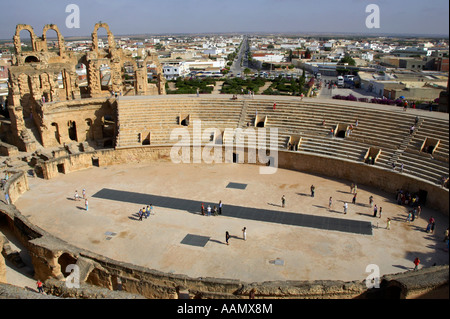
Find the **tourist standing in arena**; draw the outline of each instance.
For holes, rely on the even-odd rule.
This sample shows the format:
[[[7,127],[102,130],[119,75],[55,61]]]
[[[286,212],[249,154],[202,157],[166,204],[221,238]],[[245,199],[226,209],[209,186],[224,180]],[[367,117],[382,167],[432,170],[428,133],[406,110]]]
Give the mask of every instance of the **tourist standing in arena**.
[[[414,260],[414,266],[415,264],[414,271],[417,271],[418,269],[418,267],[420,263],[420,260],[417,256]]]
[[[43,287],[43,283],[39,280],[37,282],[38,293],[42,293],[40,294],[44,293]]]

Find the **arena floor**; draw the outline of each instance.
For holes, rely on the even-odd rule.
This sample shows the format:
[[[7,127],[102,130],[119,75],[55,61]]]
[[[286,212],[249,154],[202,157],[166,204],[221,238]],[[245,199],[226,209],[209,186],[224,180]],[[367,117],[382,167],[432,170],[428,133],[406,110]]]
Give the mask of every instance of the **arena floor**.
[[[445,244],[442,240],[444,232],[448,225],[448,217],[427,209],[412,223],[406,223],[407,207],[397,205],[393,200],[395,196],[358,184],[357,205],[351,204],[350,182],[281,169],[275,175],[260,175],[258,166],[234,164],[174,164],[166,162],[145,163],[93,168],[60,176],[51,180],[29,179],[30,190],[21,196],[14,205],[32,222],[52,234],[74,245],[113,259],[170,273],[184,274],[193,277],[213,277],[237,279],[247,282],[256,282],[282,280],[363,280],[371,273],[365,269],[370,264],[378,265],[381,275],[402,272],[413,268],[416,255],[422,260],[421,266],[449,263]],[[346,228],[328,228],[321,225],[315,225],[315,221],[330,219],[317,217],[331,217],[333,223],[346,224],[372,225],[368,233],[354,232]],[[267,210],[273,216],[284,216],[288,213],[301,214],[303,223],[282,223],[278,220],[262,221],[253,216]],[[217,206],[220,200],[224,203],[223,214],[218,216],[201,216],[198,203]],[[150,204],[154,206],[155,214],[140,222],[137,216],[139,209]],[[372,209],[368,206],[370,194],[374,196],[374,202],[383,209],[382,218],[374,218]],[[84,201],[74,201],[75,190],[81,195],[84,188],[89,201],[89,210],[85,210]],[[431,215],[437,220],[435,234],[426,234],[425,229]],[[245,189],[229,187],[229,183],[245,184]],[[343,214],[344,200],[349,203],[348,214]],[[242,227],[247,227],[247,240],[242,239]],[[316,189],[314,198],[310,196],[310,187],[313,183]],[[385,228],[388,216],[392,219],[390,231]],[[225,239],[226,230],[232,235],[227,246]],[[332,209],[328,211],[328,200],[331,195],[333,199]],[[283,194],[287,200],[285,208],[280,207]],[[243,214],[232,214],[230,209],[243,210]]]

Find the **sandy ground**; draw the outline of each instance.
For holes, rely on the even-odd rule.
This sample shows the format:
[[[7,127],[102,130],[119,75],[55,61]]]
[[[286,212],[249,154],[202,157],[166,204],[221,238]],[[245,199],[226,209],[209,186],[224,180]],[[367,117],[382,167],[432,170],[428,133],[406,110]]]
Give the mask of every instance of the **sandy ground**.
[[[406,223],[407,208],[393,203],[394,196],[359,184],[357,205],[351,204],[350,182],[280,169],[273,175],[259,175],[257,166],[233,164],[177,164],[157,162],[154,163],[97,167],[61,176],[51,180],[29,179],[30,190],[21,196],[16,203],[17,208],[35,224],[58,237],[75,245],[110,258],[166,272],[184,274],[193,277],[216,277],[238,279],[248,282],[280,280],[363,280],[371,273],[365,269],[370,264],[378,265],[381,275],[401,272],[414,268],[413,261],[417,255],[422,261],[422,266],[448,263],[448,253],[442,240],[444,231],[448,226],[448,217],[427,209],[412,223]],[[225,216],[227,205],[234,205],[373,222],[373,235],[363,235],[238,219]],[[143,205],[90,197],[103,188],[197,200],[214,205],[221,200],[224,204],[224,215],[207,217],[199,214],[160,207],[154,202],[155,214],[142,221],[136,219],[135,214]],[[35,281],[10,269],[7,274],[9,283],[35,288]],[[180,243],[187,234],[192,234],[210,237],[210,241],[202,248]],[[372,194],[376,205],[383,207],[383,218],[374,218],[367,201]],[[83,201],[73,201],[75,189],[79,194],[85,188],[89,201],[89,210],[85,211]],[[436,219],[436,234],[429,234],[424,231],[430,215]],[[229,182],[249,184],[245,190],[225,188]],[[348,215],[343,214],[343,201],[349,201]],[[315,198],[309,196],[311,183],[316,186]],[[225,231],[231,234],[230,246],[225,244]],[[247,226],[247,240],[243,241],[241,229]],[[386,217],[392,218],[391,230],[386,229]],[[280,207],[282,194],[286,196],[286,208]],[[333,208],[328,211],[328,198],[333,196]],[[283,265],[274,264],[275,259],[283,260]],[[107,231],[118,234],[108,239]]]
[[[4,226],[0,226],[0,234],[7,238],[12,249],[12,250],[20,252],[21,258],[26,267],[18,268],[11,262],[5,259],[6,267],[6,279],[7,283],[32,290],[37,292],[36,281],[33,277],[33,268],[30,256],[24,248],[22,244],[18,241],[9,229]]]

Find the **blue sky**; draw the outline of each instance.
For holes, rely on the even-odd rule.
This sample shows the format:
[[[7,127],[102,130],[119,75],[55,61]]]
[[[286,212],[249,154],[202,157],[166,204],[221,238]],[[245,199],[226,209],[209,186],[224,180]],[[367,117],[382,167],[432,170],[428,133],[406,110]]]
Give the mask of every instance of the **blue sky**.
[[[449,5],[447,0],[426,1],[422,0],[321,0],[188,0],[132,0],[126,1],[108,0],[15,0],[0,0],[2,4],[2,16],[0,20],[0,39],[12,39],[17,23],[29,24],[34,28],[36,35],[41,36],[44,24],[56,23],[64,37],[90,35],[96,22],[106,22],[115,35],[148,33],[153,34],[227,32],[338,32],[393,34],[441,34],[449,36]],[[369,14],[365,11],[367,4],[377,4],[380,9],[380,29],[368,29],[365,24],[366,18]],[[67,28],[65,22],[68,15],[65,11],[67,4],[77,4],[80,9],[80,28]]]

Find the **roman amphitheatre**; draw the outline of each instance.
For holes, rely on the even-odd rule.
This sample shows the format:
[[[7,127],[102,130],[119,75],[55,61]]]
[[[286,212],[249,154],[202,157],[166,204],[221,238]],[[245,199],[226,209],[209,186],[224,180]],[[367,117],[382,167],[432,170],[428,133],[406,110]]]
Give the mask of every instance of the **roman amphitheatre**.
[[[30,269],[28,291],[37,279],[44,281],[47,295],[83,297],[100,294],[123,298],[129,293],[138,298],[247,298],[253,288],[257,298],[411,298],[436,296],[448,298],[448,244],[443,240],[448,224],[449,201],[448,196],[448,114],[355,102],[328,100],[318,98],[276,97],[276,110],[273,96],[241,96],[235,99],[227,95],[166,95],[164,79],[157,56],[149,55],[137,62],[117,47],[107,24],[101,22],[94,27],[91,43],[97,43],[97,29],[106,28],[108,36],[108,49],[93,48],[84,54],[64,50],[64,41],[56,25],[45,26],[42,37],[36,36],[31,26],[18,24],[14,38],[16,53],[9,74],[8,119],[2,119],[2,172],[6,177],[3,193],[9,196],[0,205],[0,224],[5,235],[2,240],[4,258],[0,258],[0,281],[13,286],[12,265],[23,264]],[[413,222],[406,221],[411,205],[396,202],[399,190],[417,197],[422,211]],[[68,288],[63,284],[71,275],[67,265],[78,265],[81,288]],[[51,29],[58,33],[59,52],[50,52],[46,46],[46,32]],[[379,268],[380,288],[369,289],[365,281],[372,273],[374,264]],[[33,50],[23,53],[20,48],[20,32],[30,32]],[[80,85],[74,68],[81,63],[87,67],[87,86]],[[110,65],[112,80],[104,86],[99,66]],[[223,202],[222,214],[201,214],[201,207],[217,206]],[[180,141],[173,132],[187,132],[191,140],[174,152]],[[147,65],[152,65],[158,70],[156,83],[147,82]],[[122,74],[125,66],[133,68],[135,82],[125,82]],[[148,205],[153,205],[153,214],[140,220],[137,212]],[[252,132],[266,132],[259,144],[251,144]],[[434,233],[425,231],[430,217],[436,220]],[[84,189],[89,205],[74,198],[75,190],[81,196]],[[383,210],[374,217],[369,199]],[[212,164],[203,159],[211,153],[219,154]],[[420,270],[414,271],[413,259],[421,258]],[[184,150],[187,155],[181,163],[173,160]],[[353,203],[352,183],[357,185],[357,200]],[[408,128],[417,120],[416,130],[411,134]],[[271,167],[276,169],[269,174],[260,174]],[[62,73],[62,86],[56,80]],[[247,230],[245,241],[242,230],[245,226]],[[227,244],[225,232],[231,235]],[[387,230],[387,218],[392,222]]]

